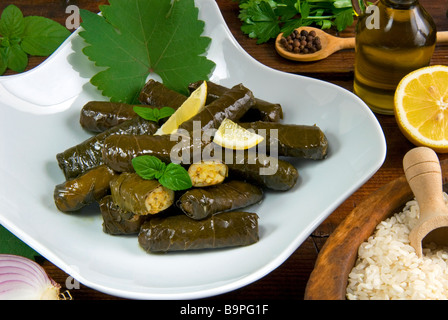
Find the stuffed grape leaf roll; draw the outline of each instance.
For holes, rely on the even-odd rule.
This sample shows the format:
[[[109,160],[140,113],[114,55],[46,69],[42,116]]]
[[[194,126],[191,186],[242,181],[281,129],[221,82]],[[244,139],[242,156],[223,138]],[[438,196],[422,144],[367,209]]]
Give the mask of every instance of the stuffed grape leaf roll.
[[[259,99],[255,97],[255,104],[247,112],[242,118],[241,121],[247,121],[247,122],[260,120],[270,122],[278,122],[283,119],[283,112],[282,108],[280,104],[273,103]],[[213,101],[217,99],[227,91],[230,89],[223,86],[212,82],[207,80],[207,103],[211,103]],[[202,83],[202,81],[198,81],[190,84],[189,87],[190,91],[193,91],[199,87]]]
[[[104,141],[108,136],[125,134],[134,135],[152,134],[156,132],[159,127],[155,122],[145,120],[139,117],[135,117],[112,128],[93,136],[82,142],[56,155],[56,158],[59,166],[67,179],[71,179],[80,175],[93,168],[103,164],[102,151]]]
[[[201,123],[200,129],[204,130],[213,129],[218,129],[222,121],[227,118],[233,121],[237,121],[254,105],[255,101],[252,92],[241,84],[240,84],[233,87],[210,104],[206,105],[204,109],[190,119],[181,124],[178,129],[187,131],[188,132],[193,132],[195,122]]]
[[[179,93],[173,90],[169,89],[161,83],[152,79],[150,79],[145,85],[140,93],[139,97],[139,101],[143,104],[150,105],[156,107],[162,107],[166,106],[175,109],[179,108],[182,104],[187,98],[186,96]]]
[[[151,155],[158,158],[165,163],[174,162],[181,163],[185,165],[195,163],[194,159],[196,155],[205,161],[214,160],[226,164],[229,170],[229,177],[239,180],[245,180],[270,189],[285,191],[290,189],[295,186],[298,180],[299,174],[296,168],[290,163],[284,160],[245,150],[240,152],[228,149],[224,150],[212,142],[202,141],[196,146],[194,142],[181,143],[177,141],[171,141],[169,135],[154,136],[140,135],[142,136],[121,135],[119,136],[115,135],[107,138],[104,144],[103,155],[104,163],[114,170],[120,172],[133,172],[132,159],[137,156],[146,155]],[[221,154],[217,153],[220,149]]]
[[[205,187],[219,184],[223,182],[228,175],[228,166],[220,161],[199,161],[201,162],[191,164],[188,169],[188,173],[192,182],[192,187]]]
[[[243,127],[247,129],[253,129],[256,133],[260,134],[266,138],[261,144],[263,144],[269,153],[270,146],[275,146],[279,156],[297,157],[298,158],[318,160],[326,158],[328,149],[328,141],[322,130],[317,125],[301,125],[266,122],[256,121],[258,122],[242,123],[238,123]]]
[[[86,130],[95,133],[99,133],[107,130],[119,124],[138,116],[134,111],[134,105],[124,103],[120,103],[105,101],[91,101],[86,104],[83,107],[80,114],[80,125]],[[159,109],[163,107],[155,107],[147,105],[136,105],[139,107]]]
[[[54,200],[58,209],[63,212],[71,212],[76,211],[95,201],[98,201],[108,193],[110,188],[110,182],[116,175],[116,173],[105,165],[101,165],[88,171],[80,176],[64,182],[56,186],[54,192]]]
[[[196,220],[202,220],[216,213],[243,208],[259,202],[263,197],[263,193],[262,189],[258,187],[243,181],[234,180],[217,185],[205,188],[194,188],[187,191],[181,196],[176,205],[189,217]]]
[[[112,179],[110,183],[110,188],[113,201],[122,209],[128,211],[141,215],[154,214],[158,213],[168,208],[173,204],[175,195],[173,191],[163,186],[156,180],[145,180],[135,173],[127,173],[125,172]]]
[[[148,252],[161,252],[211,249],[251,245],[259,241],[258,226],[258,217],[256,213],[229,211],[210,216],[209,218],[198,221],[190,218],[185,215],[177,215],[164,218],[155,217],[144,223],[142,226],[138,236],[138,242],[143,249]]]
[[[100,209],[103,219],[103,232],[113,235],[134,234],[138,234],[141,226],[144,222],[146,220],[146,216],[142,215],[138,215],[128,211],[124,210],[114,203],[111,195],[107,195],[99,201]]]

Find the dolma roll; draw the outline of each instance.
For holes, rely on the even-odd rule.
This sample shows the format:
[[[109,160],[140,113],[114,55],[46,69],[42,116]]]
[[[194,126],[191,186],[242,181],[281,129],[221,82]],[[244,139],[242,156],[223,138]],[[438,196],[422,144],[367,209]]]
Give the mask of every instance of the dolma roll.
[[[216,213],[243,208],[259,202],[263,197],[263,193],[262,189],[258,187],[243,181],[234,180],[217,185],[205,188],[194,188],[187,191],[181,196],[176,205],[189,217],[196,220],[202,220]]]
[[[102,150],[105,138],[112,135],[121,135],[123,134],[138,135],[152,134],[156,132],[159,127],[155,122],[145,120],[140,117],[135,117],[101,133],[93,136],[75,146],[55,155],[59,166],[67,179],[71,179],[80,175],[89,170],[102,164],[103,164],[102,154]]]
[[[245,180],[270,189],[284,191],[288,190],[295,186],[298,179],[299,174],[296,168],[290,163],[284,160],[245,150],[242,152],[222,148],[207,140],[199,142],[197,147],[190,139],[191,144],[175,141],[171,141],[169,135],[155,136],[136,136],[126,135],[116,136],[107,137],[104,144],[103,155],[104,163],[114,170],[120,172],[133,172],[132,159],[137,156],[146,155],[152,155],[167,163],[174,162],[185,164],[191,164],[198,153],[202,160],[207,161],[213,160],[222,162],[226,164],[229,170],[229,177],[240,180]],[[221,150],[221,155],[215,153],[215,150]],[[212,150],[207,152],[205,148]]]
[[[171,141],[169,135],[151,136],[119,135],[121,136],[112,136],[105,139],[102,155],[104,163],[116,171],[121,172],[133,172],[132,159],[138,156],[145,155],[151,155],[156,157],[166,163],[169,162],[171,148],[177,144],[173,141]]]
[[[146,220],[146,216],[142,215],[138,215],[128,211],[123,210],[117,205],[114,202],[111,195],[107,195],[101,199],[99,203],[101,212],[103,219],[103,232],[113,235],[138,234],[141,226],[144,222]]]
[[[98,133],[105,131],[117,125],[138,116],[133,110],[135,105],[105,101],[91,101],[86,104],[83,107],[80,114],[80,125],[86,130],[91,132]],[[147,105],[136,105],[140,107],[155,108],[159,109],[162,107],[154,107]]]
[[[153,218],[143,224],[138,236],[138,242],[143,249],[148,252],[160,252],[179,251],[209,249],[242,246],[250,245],[255,243],[259,240],[258,227],[258,217],[256,213],[231,211],[213,215],[206,219],[198,221],[191,219],[185,215],[177,215],[164,218]]]
[[[63,212],[71,212],[76,211],[93,202],[94,201],[98,201],[108,193],[110,181],[116,176],[116,173],[105,165],[101,165],[88,171],[79,177],[69,180],[56,186],[54,192],[54,200],[58,209]]]
[[[243,127],[247,129],[252,129],[257,133],[262,135],[266,138],[261,143],[266,147],[265,150],[269,153],[269,148],[273,143],[277,148],[278,156],[285,156],[317,160],[327,158],[328,141],[322,130],[317,125],[303,125],[285,124],[257,121],[259,122],[243,123],[238,123]],[[259,131],[263,129],[263,133]]]
[[[110,182],[111,195],[113,200],[121,209],[141,215],[156,214],[168,208],[173,204],[175,195],[173,191],[163,186],[156,180],[145,180],[135,173],[122,173]]]
[[[161,83],[152,79],[150,79],[145,85],[140,93],[139,97],[139,101],[143,104],[150,105],[156,107],[162,107],[166,106],[175,109],[179,108],[182,104],[187,98],[186,96],[179,93],[173,90],[169,89]]]
[[[280,104],[273,103],[262,100],[255,97],[255,104],[247,112],[240,121],[246,121],[248,122],[260,120],[261,121],[274,122],[278,122],[283,119],[283,112],[282,108]],[[229,88],[219,85],[210,81],[207,81],[207,104],[208,104],[217,99],[229,89]],[[189,89],[191,92],[198,88],[201,85],[202,81],[198,81],[190,84]]]
[[[202,130],[214,129],[218,129],[222,121],[227,118],[233,121],[239,121],[242,116],[254,105],[255,101],[252,92],[241,84],[239,84],[227,91],[216,100],[209,104],[201,111],[190,119],[181,124],[178,129],[182,129],[188,132],[193,132],[195,122],[200,122]]]
[[[188,169],[188,173],[192,182],[192,187],[203,187],[215,185],[222,183],[228,175],[228,166],[220,161],[202,161],[200,162],[191,164]]]
[[[292,189],[297,183],[299,176],[297,169],[288,161],[272,157],[267,156],[253,152],[245,152],[244,156],[240,157],[235,153],[236,155],[233,159],[232,163],[226,163],[229,168],[229,178],[234,179],[244,180],[262,187],[278,191],[286,191]]]

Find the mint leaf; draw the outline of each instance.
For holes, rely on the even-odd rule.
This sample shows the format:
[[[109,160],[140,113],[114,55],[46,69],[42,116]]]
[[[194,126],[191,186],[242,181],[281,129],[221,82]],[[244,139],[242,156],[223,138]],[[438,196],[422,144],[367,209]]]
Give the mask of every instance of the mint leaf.
[[[143,155],[145,156],[138,156],[132,159],[132,164],[135,171],[140,177],[147,180],[156,179],[165,187],[174,191],[184,190],[192,187],[191,179],[186,169],[178,164],[170,163],[167,165],[155,156]]]
[[[53,53],[70,34],[70,31],[60,24],[53,20],[37,16],[28,16],[23,19],[25,27],[22,35],[23,39],[21,45],[23,50],[30,55],[41,56],[47,56]]]
[[[173,191],[184,190],[192,187],[191,179],[186,169],[182,167],[182,166],[178,164],[171,163],[167,165],[167,166],[162,176],[159,180],[160,183],[167,188],[173,190]]]
[[[146,120],[157,122],[162,119],[170,116],[174,113],[175,109],[168,107],[162,107],[161,109],[155,108],[137,106],[133,106],[133,111],[142,118]]]
[[[28,64],[28,56],[17,43],[15,45],[8,47],[6,51],[7,61],[7,67],[14,71],[19,72],[23,72],[26,68]]]
[[[176,111],[172,108],[168,107],[163,107],[159,109],[158,108],[159,114],[159,118],[158,120],[169,117]]]
[[[7,38],[20,37],[24,31],[24,27],[23,15],[20,9],[14,5],[8,5],[3,11],[1,15],[0,22],[0,35]]]
[[[148,180],[155,179],[153,178],[159,179],[163,174],[166,167],[165,163],[156,157],[152,156],[145,155],[143,156],[138,156],[132,159],[132,164],[135,171],[138,175],[144,179]]]
[[[6,71],[7,67],[7,48],[0,45],[0,75],[4,73]]]
[[[24,17],[20,9],[14,5],[10,5],[3,10],[0,19],[0,76],[9,68],[17,72],[23,72],[26,68],[28,64],[28,55],[48,56],[70,35],[69,31],[57,22],[43,17],[32,16],[28,17]]]
[[[107,69],[97,73],[90,82],[112,101],[117,102],[136,103],[139,93],[146,81],[148,75],[153,72],[159,75],[166,86],[171,89],[188,95],[188,84],[197,81],[207,79],[215,65],[203,55],[211,42],[210,38],[201,36],[204,30],[204,22],[198,19],[198,10],[194,4],[194,0],[173,1],[169,0],[129,0],[125,1],[109,0],[110,5],[101,6],[102,16],[97,15],[85,10],[81,10],[82,26],[84,30],[80,32],[80,36],[84,38],[88,45],[83,51],[96,65]]]

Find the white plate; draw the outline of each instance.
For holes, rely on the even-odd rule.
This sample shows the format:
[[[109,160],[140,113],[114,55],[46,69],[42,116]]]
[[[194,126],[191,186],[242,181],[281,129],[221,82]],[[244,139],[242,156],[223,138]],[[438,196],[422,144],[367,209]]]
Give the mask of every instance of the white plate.
[[[58,212],[53,201],[54,186],[65,180],[55,158],[57,153],[81,142],[89,136],[79,125],[79,111],[88,100],[103,99],[88,81],[95,71],[91,63],[79,51],[84,43],[76,32],[43,64],[26,73],[0,78],[0,223],[60,268],[88,287],[116,296],[137,299],[194,299],[221,294],[244,286],[263,277],[284,262],[302,243],[320,223],[377,171],[385,159],[386,147],[383,133],[374,115],[364,103],[350,92],[332,84],[267,68],[250,57],[239,45],[229,31],[215,1],[197,0],[201,19],[206,22],[205,34],[213,39],[207,56],[218,65],[211,80],[229,86],[243,82],[257,97],[282,104],[285,114],[285,123],[306,124],[317,124],[327,135],[330,145],[328,158],[323,161],[294,161],[300,173],[299,182],[293,190],[281,193],[267,193],[264,201],[253,208],[260,216],[260,241],[251,246],[202,252],[186,252],[163,254],[147,254],[139,247],[136,237],[111,236],[102,232],[102,217],[97,211],[70,215]]]

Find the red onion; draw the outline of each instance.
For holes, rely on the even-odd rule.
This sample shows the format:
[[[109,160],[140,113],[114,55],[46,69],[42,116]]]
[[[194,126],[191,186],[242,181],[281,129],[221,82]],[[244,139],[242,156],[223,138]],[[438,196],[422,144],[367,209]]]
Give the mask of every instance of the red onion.
[[[59,300],[60,285],[51,279],[40,265],[29,259],[16,255],[0,254],[0,300]]]

